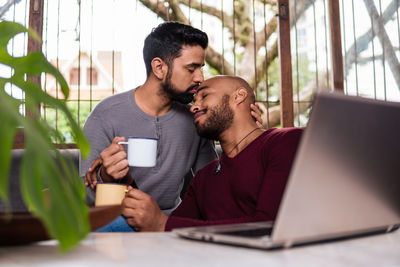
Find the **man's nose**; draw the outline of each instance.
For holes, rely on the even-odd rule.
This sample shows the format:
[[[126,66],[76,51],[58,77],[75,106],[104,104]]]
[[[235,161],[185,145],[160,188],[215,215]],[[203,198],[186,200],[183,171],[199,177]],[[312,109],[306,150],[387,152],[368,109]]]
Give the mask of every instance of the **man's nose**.
[[[199,110],[198,106],[194,103],[191,107],[190,110],[193,114],[197,112]]]
[[[194,74],[193,81],[196,83],[200,83],[204,81],[204,78],[203,73],[201,69],[199,69],[195,71],[195,76]]]

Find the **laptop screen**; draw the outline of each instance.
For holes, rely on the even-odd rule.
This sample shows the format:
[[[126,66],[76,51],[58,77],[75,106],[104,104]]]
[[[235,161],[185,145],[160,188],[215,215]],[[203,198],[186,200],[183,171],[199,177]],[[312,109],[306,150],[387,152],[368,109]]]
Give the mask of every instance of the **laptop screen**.
[[[316,96],[308,125],[303,135],[282,201],[275,224],[272,239],[276,241],[283,240],[303,240],[325,238],[367,231],[385,227],[389,228],[400,223],[400,181],[399,177],[400,167],[398,160],[400,153],[400,104],[330,93],[321,93]]]

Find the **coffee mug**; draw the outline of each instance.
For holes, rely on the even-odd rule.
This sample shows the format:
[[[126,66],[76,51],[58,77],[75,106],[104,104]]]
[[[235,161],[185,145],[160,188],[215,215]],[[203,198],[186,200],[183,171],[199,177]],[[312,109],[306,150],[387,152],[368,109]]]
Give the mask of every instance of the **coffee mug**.
[[[104,183],[98,182],[96,185],[96,192],[95,205],[96,207],[100,206],[115,205],[120,205],[125,197],[129,185],[125,184],[111,183]]]
[[[157,143],[158,139],[154,138],[140,137],[128,137],[128,142],[118,142],[118,144],[123,144],[128,145],[127,153],[128,155],[128,162],[129,166],[144,167],[153,167],[156,165],[157,149]]]

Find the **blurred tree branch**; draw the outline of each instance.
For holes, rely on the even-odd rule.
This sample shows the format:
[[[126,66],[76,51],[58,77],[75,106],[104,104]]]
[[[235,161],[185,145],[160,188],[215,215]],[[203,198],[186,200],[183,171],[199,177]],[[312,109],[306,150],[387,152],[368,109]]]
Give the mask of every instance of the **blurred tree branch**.
[[[269,18],[262,29],[254,33],[253,20],[252,1],[234,1],[235,12],[230,15],[226,11],[222,12],[219,8],[205,4],[197,0],[158,0],[157,2],[149,0],[140,0],[144,5],[154,12],[164,20],[175,20],[183,23],[190,24],[189,20],[180,7],[188,7],[221,20],[221,27],[223,22],[224,29],[228,30],[231,40],[235,42],[237,62],[236,74],[246,79],[249,83],[257,89],[265,90],[265,80],[268,69],[278,56],[278,49],[277,40],[271,42],[271,38],[277,29],[277,20],[275,16]],[[206,60],[208,64],[218,72],[231,75],[234,74],[233,66],[232,62],[228,62],[211,44],[207,50]],[[348,49],[347,54],[345,68],[345,74],[347,74],[351,66],[356,60],[359,54],[365,50],[371,40],[372,30],[369,31],[357,39],[357,51],[355,51],[355,44]],[[316,88],[316,81],[313,81],[301,88],[298,94],[300,104],[296,105],[295,110],[296,114],[302,113],[309,108],[312,95]],[[315,0],[298,0],[296,1],[290,1],[290,17],[291,25],[295,25],[296,21],[303,16],[305,11],[311,6],[315,4]],[[270,107],[268,111],[268,118],[266,108],[261,108],[264,110],[263,119],[265,126],[269,120],[268,128],[279,124],[279,119],[280,105],[274,107]],[[265,7],[269,12],[277,13],[277,4],[276,0],[255,0],[255,8]],[[386,9],[381,19],[384,25],[391,18],[396,10],[396,0],[393,0]],[[329,88],[326,82],[326,76],[330,74],[325,73],[321,73],[317,86]],[[256,60],[256,68],[254,68],[254,61]]]
[[[7,11],[15,4],[17,4],[22,0],[9,0],[4,4],[2,4],[4,5],[0,7],[0,18],[2,18]]]

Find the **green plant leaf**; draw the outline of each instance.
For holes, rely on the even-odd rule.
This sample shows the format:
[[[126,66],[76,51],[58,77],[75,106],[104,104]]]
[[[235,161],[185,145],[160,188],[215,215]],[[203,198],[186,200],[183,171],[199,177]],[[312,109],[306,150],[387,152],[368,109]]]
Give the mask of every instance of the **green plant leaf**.
[[[18,111],[18,107],[19,101],[13,99],[5,94],[2,89],[0,92],[1,97],[0,98],[0,129],[2,129],[0,132],[0,140],[3,140],[3,143],[0,147],[0,166],[2,166],[0,169],[0,197],[7,200],[9,196],[8,191],[9,186],[8,177],[9,170],[11,162],[11,154],[10,152],[12,148],[15,133],[17,129],[17,125],[15,121],[6,116],[2,115],[11,110]],[[5,83],[3,79],[0,79],[0,88],[4,88]]]
[[[76,168],[73,163],[64,158],[52,143],[52,137],[60,137],[61,133],[56,129],[40,118],[39,107],[45,105],[51,108],[58,109],[66,117],[76,142],[81,151],[82,156],[88,156],[90,149],[89,144],[66,104],[66,100],[56,99],[42,90],[40,86],[30,81],[27,77],[44,73],[53,75],[60,86],[65,97],[69,97],[69,88],[64,78],[55,67],[50,64],[41,52],[33,52],[21,57],[12,57],[7,51],[7,45],[14,36],[23,32],[27,32],[36,39],[40,40],[34,32],[17,23],[2,21],[0,25],[0,63],[11,68],[11,77],[0,77],[0,126],[2,130],[0,134],[0,197],[7,202],[8,198],[8,186],[10,158],[15,133],[18,127],[23,128],[25,135],[25,150],[20,172],[21,191],[25,202],[33,214],[42,220],[50,236],[59,241],[61,251],[66,251],[78,243],[89,231],[88,208],[85,203],[85,188]],[[13,98],[6,93],[6,84],[13,84],[23,91],[26,99],[25,104],[34,115],[33,118],[20,115],[19,108],[21,101]]]

